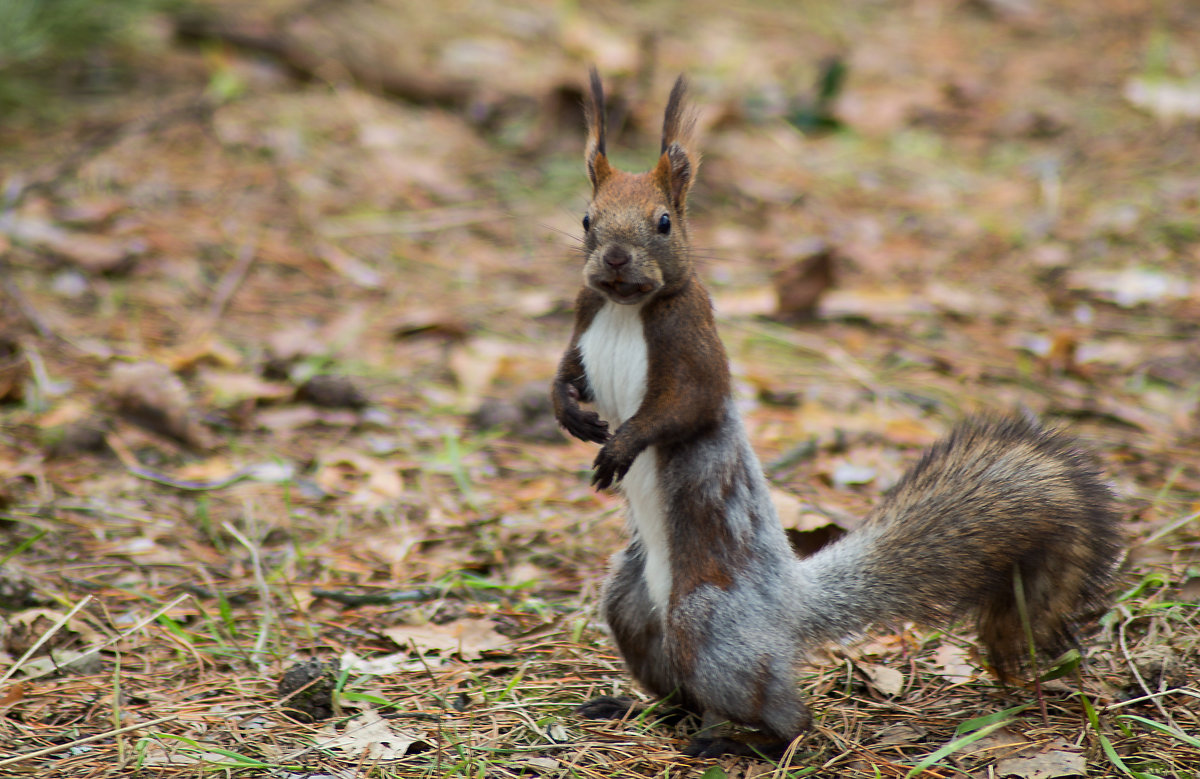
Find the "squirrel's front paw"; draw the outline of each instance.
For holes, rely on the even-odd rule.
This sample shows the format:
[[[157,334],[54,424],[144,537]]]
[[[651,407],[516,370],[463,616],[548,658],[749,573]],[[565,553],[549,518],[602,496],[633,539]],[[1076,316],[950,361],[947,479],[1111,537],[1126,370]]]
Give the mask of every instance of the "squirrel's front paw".
[[[607,489],[616,481],[620,481],[627,473],[632,463],[633,458],[621,454],[618,447],[614,445],[616,438],[605,445],[598,454],[593,464],[594,471],[592,480],[592,484],[599,490]]]
[[[604,443],[609,439],[608,423],[600,418],[596,412],[584,410],[577,405],[565,407],[559,421],[568,433],[582,440],[597,443]]]

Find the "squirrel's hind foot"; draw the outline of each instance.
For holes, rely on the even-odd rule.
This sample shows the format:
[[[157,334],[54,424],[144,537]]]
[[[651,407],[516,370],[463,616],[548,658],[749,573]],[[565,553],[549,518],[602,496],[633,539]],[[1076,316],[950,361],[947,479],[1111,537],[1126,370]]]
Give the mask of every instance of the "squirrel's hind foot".
[[[621,696],[598,696],[576,707],[574,713],[587,719],[604,720],[620,720],[639,716],[649,708],[638,704],[632,698]],[[653,712],[654,721],[670,725],[678,724],[691,714],[686,709],[670,706],[655,706]]]
[[[712,758],[724,756],[742,756],[777,761],[782,758],[790,743],[763,735],[748,736],[743,739],[728,736],[706,737],[698,735],[692,739],[682,752],[684,756],[698,758]]]
[[[608,720],[617,720],[636,715],[640,709],[632,699],[627,697],[605,696],[598,696],[576,707],[575,713],[587,719]]]

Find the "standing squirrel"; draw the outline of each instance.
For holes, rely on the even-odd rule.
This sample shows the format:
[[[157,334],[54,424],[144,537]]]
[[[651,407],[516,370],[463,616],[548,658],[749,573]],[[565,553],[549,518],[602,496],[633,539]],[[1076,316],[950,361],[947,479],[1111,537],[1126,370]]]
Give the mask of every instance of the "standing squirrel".
[[[602,490],[617,483],[627,499],[631,542],[615,556],[602,595],[602,612],[629,670],[648,690],[703,715],[701,734],[685,751],[696,756],[739,751],[729,739],[710,737],[716,725],[726,721],[760,729],[769,743],[787,743],[810,726],[812,717],[798,690],[798,667],[818,646],[856,636],[873,623],[940,622],[973,610],[990,663],[1002,679],[1021,669],[1029,647],[1014,593],[1014,574],[1019,571],[1037,650],[1051,656],[1073,646],[1078,626],[1105,605],[1120,549],[1114,498],[1084,454],[1067,437],[1021,417],[967,420],[929,450],[856,530],[803,560],[793,555],[732,395],[729,364],[716,327],[710,297],[698,278],[689,243],[685,205],[699,162],[691,143],[696,117],[685,105],[686,82],[676,81],[665,112],[660,159],[649,173],[631,174],[616,170],[607,159],[604,97],[599,75],[591,69],[586,169],[594,191],[583,222],[584,285],[577,298],[574,330],[552,387],[555,418],[572,436],[603,445],[594,461],[593,485]],[[622,717],[630,701],[603,696],[579,708],[586,717]]]

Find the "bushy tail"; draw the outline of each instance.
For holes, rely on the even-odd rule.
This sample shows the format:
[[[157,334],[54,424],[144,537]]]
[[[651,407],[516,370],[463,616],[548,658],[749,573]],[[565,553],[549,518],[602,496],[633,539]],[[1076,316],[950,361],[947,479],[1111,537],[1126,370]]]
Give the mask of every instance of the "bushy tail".
[[[968,420],[930,449],[893,489],[859,530],[867,540],[863,553],[869,571],[883,572],[872,589],[887,595],[880,618],[932,621],[970,610],[977,612],[979,636],[998,675],[1003,679],[1020,669],[1029,653],[1015,594],[1014,577],[1019,570],[1036,647],[1046,655],[1056,655],[1075,645],[1078,628],[1109,604],[1109,590],[1121,550],[1115,502],[1097,469],[1068,436],[1021,417]]]

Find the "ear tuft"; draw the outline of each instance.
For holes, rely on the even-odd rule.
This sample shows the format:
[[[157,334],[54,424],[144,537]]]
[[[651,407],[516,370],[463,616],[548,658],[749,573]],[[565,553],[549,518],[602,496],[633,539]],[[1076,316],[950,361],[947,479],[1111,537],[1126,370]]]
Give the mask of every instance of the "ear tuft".
[[[686,209],[686,197],[699,163],[699,157],[691,150],[696,123],[696,112],[686,103],[687,83],[685,77],[680,75],[673,86],[664,115],[660,160],[656,169],[656,174],[677,211],[682,214]]]
[[[671,91],[665,112],[664,117],[660,154],[666,153],[671,143],[677,143],[684,147],[691,145],[696,123],[696,115],[694,109],[687,105],[686,100],[688,85],[685,77],[681,74],[677,79]]]
[[[602,83],[597,69],[593,66],[590,70],[590,90],[584,106],[588,135],[585,157],[586,168],[594,189],[598,189],[602,182],[611,175],[612,169],[606,158],[606,126],[605,103]]]

